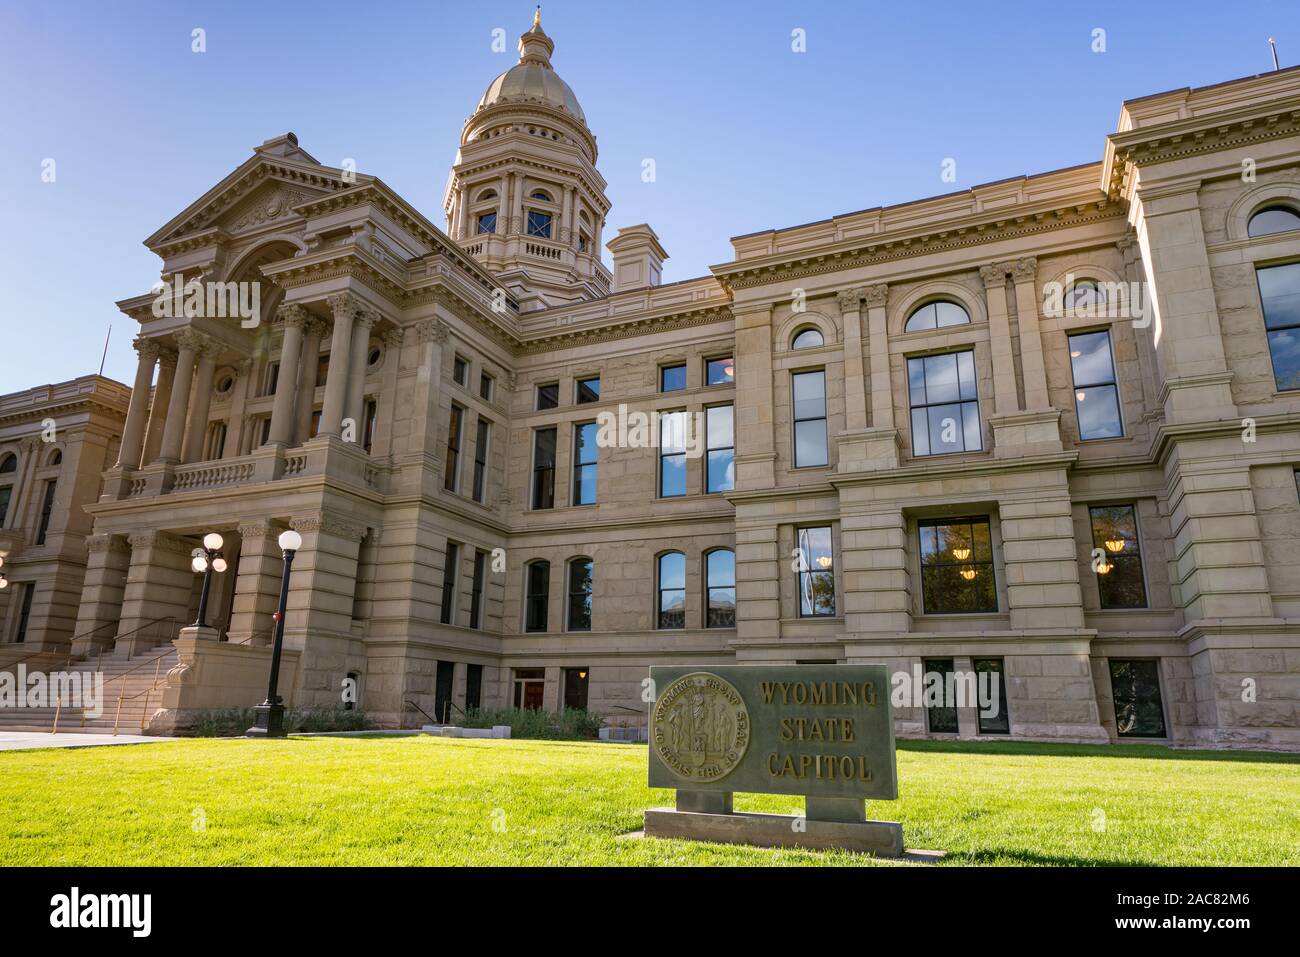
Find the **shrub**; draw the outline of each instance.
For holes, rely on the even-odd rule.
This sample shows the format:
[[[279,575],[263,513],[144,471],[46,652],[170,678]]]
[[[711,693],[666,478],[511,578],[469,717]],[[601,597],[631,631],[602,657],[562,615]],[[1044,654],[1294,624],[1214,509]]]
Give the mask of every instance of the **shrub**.
[[[359,731],[370,729],[370,724],[363,711],[356,710],[299,708],[291,707],[285,711],[285,725],[289,732]],[[189,732],[193,736],[206,737],[242,736],[255,722],[256,714],[254,708],[233,708],[229,709],[209,709],[195,712]]]
[[[531,709],[492,709],[470,708],[460,723],[465,728],[488,728],[498,725],[510,725],[512,738],[558,740],[587,740],[596,738],[604,719],[600,716],[581,709],[566,709],[558,713],[554,713]]]

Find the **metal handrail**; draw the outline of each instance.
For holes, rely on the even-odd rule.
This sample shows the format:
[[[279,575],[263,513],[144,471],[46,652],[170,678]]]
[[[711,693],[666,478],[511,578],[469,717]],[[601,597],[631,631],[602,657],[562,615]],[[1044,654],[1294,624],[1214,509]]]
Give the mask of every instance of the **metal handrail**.
[[[105,687],[113,682],[118,680],[138,670],[151,662],[158,662],[163,658],[173,653],[174,649],[170,647],[168,650],[157,656],[143,660],[136,665],[124,671],[105,682]],[[174,625],[175,621],[174,616],[170,616],[156,620],[152,624],[165,621],[171,621]],[[133,634],[142,629],[136,629],[129,634]]]
[[[102,624],[81,635],[76,635],[69,639],[69,647],[65,661],[65,665],[70,664],[74,656],[71,647],[71,643],[83,638],[89,637],[109,626],[115,627],[119,623],[110,621]],[[8,663],[2,666],[7,669],[40,656],[56,654],[58,652],[47,650],[37,651]]]
[[[408,699],[404,702],[409,706],[414,708],[422,714],[429,720],[431,724],[437,725],[439,722],[425,711],[418,704]]]

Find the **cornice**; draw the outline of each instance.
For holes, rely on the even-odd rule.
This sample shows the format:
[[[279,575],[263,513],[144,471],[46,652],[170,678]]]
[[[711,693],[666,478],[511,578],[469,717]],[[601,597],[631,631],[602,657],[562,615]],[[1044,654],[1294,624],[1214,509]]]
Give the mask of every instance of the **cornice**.
[[[610,342],[641,335],[706,325],[718,322],[734,322],[730,306],[713,305],[701,308],[659,315],[648,315],[615,324],[603,324],[581,329],[571,329],[526,340],[518,350],[521,354],[528,355],[588,344]]]

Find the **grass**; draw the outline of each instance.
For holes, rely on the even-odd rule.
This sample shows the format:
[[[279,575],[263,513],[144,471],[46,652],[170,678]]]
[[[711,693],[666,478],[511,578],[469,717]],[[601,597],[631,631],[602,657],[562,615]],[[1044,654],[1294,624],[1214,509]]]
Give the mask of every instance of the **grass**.
[[[277,741],[198,739],[121,747],[0,752],[0,863],[7,865],[601,865],[876,864],[872,858],[843,853],[761,849],[623,837],[641,826],[643,808],[671,803],[671,792],[647,788],[645,747],[596,743],[451,739],[420,737],[295,738]],[[1180,751],[1138,746],[1105,748],[1061,745],[901,742],[898,755],[901,800],[868,804],[868,816],[902,821],[907,846],[948,851],[947,864],[1018,865],[1300,865],[1300,761],[1290,755]],[[792,813],[803,802],[783,796],[737,795],[737,809]]]

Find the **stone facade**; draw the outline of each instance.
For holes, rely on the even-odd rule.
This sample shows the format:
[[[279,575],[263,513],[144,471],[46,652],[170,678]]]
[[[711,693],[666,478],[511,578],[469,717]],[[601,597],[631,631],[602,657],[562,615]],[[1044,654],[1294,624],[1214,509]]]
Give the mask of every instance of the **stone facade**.
[[[294,702],[335,707],[350,676],[366,711],[387,726],[415,726],[464,706],[585,704],[615,724],[644,726],[643,680],[650,665],[880,661],[898,673],[941,660],[961,673],[992,660],[1004,676],[1011,738],[1100,742],[1128,739],[1116,719],[1115,663],[1154,668],[1139,704],[1158,716],[1162,741],[1197,746],[1300,747],[1299,392],[1276,388],[1254,268],[1300,257],[1300,230],[1250,238],[1250,215],[1271,204],[1300,204],[1300,70],[1127,101],[1101,162],[733,239],[734,258],[700,279],[659,285],[664,248],[645,224],[611,238],[612,273],[597,256],[608,205],[582,108],[549,64],[554,45],[537,24],[520,40],[521,63],[494,82],[463,130],[440,229],[378,179],[322,166],[290,134],[274,139],[150,238],[166,282],[259,282],[261,311],[252,323],[207,315],[159,316],[151,293],[118,304],[140,324],[140,365],[117,456],[84,509],[93,520],[79,621],[57,634],[87,652],[113,620],[121,654],[145,619],[192,616],[198,593],[187,555],[206,531],[222,532],[231,569],[216,584],[208,616],[222,638],[254,648],[267,644],[279,583],[278,531],[293,526],[305,539],[293,567],[286,624]],[[685,459],[684,495],[662,496],[660,449],[603,445],[595,450],[595,503],[577,505],[578,426],[619,410],[699,413],[728,404],[734,412],[734,488],[708,492],[708,456]],[[955,517],[988,522],[994,608],[927,611],[923,534]],[[962,451],[924,455],[911,406],[910,360],[970,350],[975,407]],[[1089,507],[1131,506],[1143,585],[1141,607],[1105,607]],[[1081,435],[1071,334],[1107,331],[1120,431],[1107,439]],[[830,528],[831,613],[805,618],[794,556],[806,528]],[[824,373],[825,464],[795,463],[796,374]],[[735,626],[706,627],[706,563],[719,550],[735,552]],[[906,703],[896,714],[902,736],[984,736],[975,706],[961,706],[947,731],[927,708]],[[1047,308],[1046,290],[1082,280],[1106,285],[1119,314],[1078,315]],[[660,555],[684,555],[684,627],[656,628]],[[576,558],[593,569],[590,627],[568,627]],[[961,308],[969,321],[908,331],[910,317],[938,300]],[[549,589],[530,598],[529,575],[549,562]],[[683,365],[685,387],[664,392],[664,369]],[[551,481],[553,507],[535,507],[535,484]],[[580,381],[599,377],[599,397],[579,403]],[[714,359],[729,359],[734,375],[706,376]],[[554,428],[554,462],[537,444]]]

